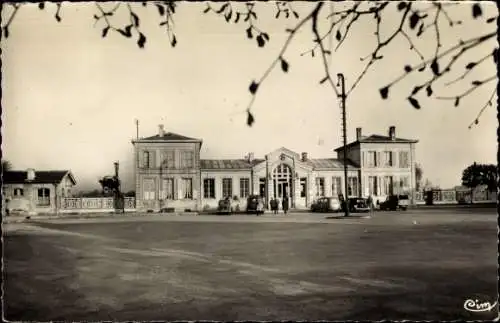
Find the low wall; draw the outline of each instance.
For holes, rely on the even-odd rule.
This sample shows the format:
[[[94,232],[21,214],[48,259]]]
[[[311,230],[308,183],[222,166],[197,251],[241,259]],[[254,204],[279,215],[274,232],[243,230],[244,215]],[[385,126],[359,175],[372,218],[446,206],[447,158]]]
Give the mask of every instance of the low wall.
[[[116,211],[114,205],[114,198],[110,197],[98,197],[96,198],[65,198],[61,199],[61,204],[57,212],[61,214],[82,213],[112,213]],[[127,212],[132,212],[136,210],[135,205],[135,197],[124,197],[124,210]]]

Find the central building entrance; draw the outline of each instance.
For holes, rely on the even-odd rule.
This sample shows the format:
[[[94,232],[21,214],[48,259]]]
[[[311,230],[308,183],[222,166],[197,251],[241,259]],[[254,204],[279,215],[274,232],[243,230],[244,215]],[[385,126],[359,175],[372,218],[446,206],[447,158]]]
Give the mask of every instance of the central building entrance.
[[[292,170],[288,165],[284,164],[280,164],[274,169],[273,174],[273,197],[282,199],[285,195],[291,198],[293,198],[290,193],[293,192],[292,179]]]

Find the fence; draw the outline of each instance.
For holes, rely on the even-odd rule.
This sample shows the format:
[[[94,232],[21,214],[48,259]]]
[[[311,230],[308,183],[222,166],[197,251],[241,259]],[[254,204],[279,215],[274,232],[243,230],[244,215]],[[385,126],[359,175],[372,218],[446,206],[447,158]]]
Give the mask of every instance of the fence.
[[[436,189],[427,191],[417,192],[415,194],[415,199],[417,204],[461,204],[484,203],[493,203],[497,201],[497,196],[496,192],[491,192],[484,188],[478,188],[474,189],[442,190]]]
[[[96,198],[62,198],[59,212],[64,213],[69,213],[76,212],[81,213],[104,212],[111,212],[115,211],[115,205],[113,197],[101,197]],[[135,197],[124,197],[124,207],[125,211],[135,211]]]

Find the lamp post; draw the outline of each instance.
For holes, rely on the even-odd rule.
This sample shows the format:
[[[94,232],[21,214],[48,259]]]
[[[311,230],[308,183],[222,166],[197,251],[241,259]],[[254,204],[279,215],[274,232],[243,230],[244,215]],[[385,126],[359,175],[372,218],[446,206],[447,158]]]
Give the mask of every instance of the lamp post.
[[[343,153],[344,175],[344,189],[345,195],[344,199],[345,207],[345,216],[349,216],[349,211],[348,188],[348,168],[347,161],[348,163],[347,154],[347,139],[346,126],[347,128],[346,121],[346,104],[345,83],[345,79],[343,73],[337,73],[338,81],[337,86],[341,86],[341,99],[342,121],[342,126],[343,148]]]

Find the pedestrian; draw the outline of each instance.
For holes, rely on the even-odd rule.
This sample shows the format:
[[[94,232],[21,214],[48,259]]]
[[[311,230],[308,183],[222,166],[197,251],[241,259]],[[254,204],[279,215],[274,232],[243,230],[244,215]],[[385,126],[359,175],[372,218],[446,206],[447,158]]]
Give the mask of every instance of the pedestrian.
[[[368,204],[368,205],[370,209],[370,216],[372,216],[374,208],[373,199],[370,193],[367,200]]]
[[[273,200],[272,198],[270,202],[271,204],[271,208],[274,214],[277,214],[278,210],[278,206],[277,202],[275,198],[273,198]]]
[[[282,207],[285,214],[287,214],[287,213],[289,206],[288,204],[289,200],[287,195],[286,194],[283,198],[282,203]]]

